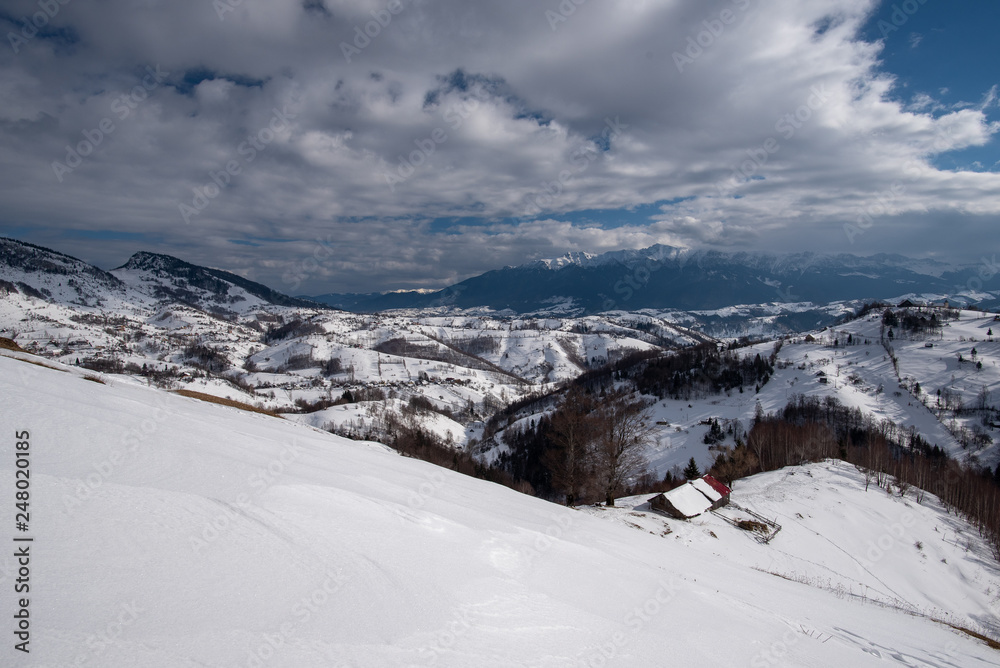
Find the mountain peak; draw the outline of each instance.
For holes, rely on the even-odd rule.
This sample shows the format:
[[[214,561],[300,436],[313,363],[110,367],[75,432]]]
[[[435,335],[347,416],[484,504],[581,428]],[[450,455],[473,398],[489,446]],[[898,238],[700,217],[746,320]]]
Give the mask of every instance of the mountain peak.
[[[686,252],[685,249],[661,244],[657,244],[643,249],[627,249],[595,254],[582,251],[573,251],[556,258],[543,259],[521,266],[532,268],[543,268],[551,270],[557,270],[573,265],[581,267],[597,267],[609,264],[618,263],[627,265],[639,261],[650,261],[659,262],[675,258]]]
[[[113,271],[117,271],[121,270],[128,271],[167,271],[194,266],[173,256],[145,251],[139,251],[132,255],[126,263],[121,266],[114,269]]]

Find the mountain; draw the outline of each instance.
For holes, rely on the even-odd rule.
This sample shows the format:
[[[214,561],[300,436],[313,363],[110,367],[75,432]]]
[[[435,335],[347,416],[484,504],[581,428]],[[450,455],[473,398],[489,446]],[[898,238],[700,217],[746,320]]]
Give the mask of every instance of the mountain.
[[[116,276],[68,255],[36,245],[0,236],[0,287],[10,292],[22,292],[27,295],[52,301],[85,305],[98,305],[108,298],[115,297],[124,300],[128,287]]]
[[[287,296],[262,285],[222,270],[197,266],[167,255],[144,252],[135,253],[124,265],[108,272],[65,254],[40,246],[8,238],[0,238],[0,288],[62,304],[129,310],[139,306],[152,307],[164,303],[179,303],[207,311],[233,312],[268,305],[308,308],[323,306],[314,302]]]
[[[111,271],[134,285],[143,285],[154,297],[187,303],[214,302],[218,307],[246,301],[251,297],[268,304],[283,306],[308,308],[318,306],[315,302],[289,297],[260,284],[221,270],[197,266],[167,255],[144,252],[137,252],[123,266]]]
[[[17,471],[30,469],[30,521],[17,536],[37,541],[12,544],[0,563],[10,588],[18,568],[31,593],[4,596],[0,607],[9,620],[25,609],[24,634],[1,650],[15,657],[13,644],[27,640],[30,657],[3,665],[331,667],[336,666],[798,666],[995,666],[999,655],[971,632],[996,637],[998,573],[977,531],[928,495],[865,492],[865,477],[851,466],[830,461],[772,472],[739,482],[733,502],[778,521],[784,527],[767,546],[714,514],[677,522],[650,511],[645,498],[623,499],[619,508],[567,508],[395,453],[377,444],[350,441],[284,420],[206,403],[125,381],[92,382],[85,371],[49,361],[50,369],[13,359],[24,354],[4,353],[0,355],[0,429],[20,440]],[[0,463],[0,479],[14,481],[14,457]]]
[[[857,256],[804,253],[782,255],[744,252],[690,251],[659,245],[641,250],[617,251],[600,255],[578,253],[484,273],[437,292],[398,292],[386,294],[329,294],[312,297],[315,301],[351,311],[374,311],[398,308],[480,307],[524,313],[548,311],[577,315],[616,310],[662,309],[711,310],[735,305],[810,302],[821,305],[835,301],[889,299],[905,295],[952,295],[967,289],[967,280],[976,275],[974,268],[954,267],[930,260],[916,260],[896,255]]]

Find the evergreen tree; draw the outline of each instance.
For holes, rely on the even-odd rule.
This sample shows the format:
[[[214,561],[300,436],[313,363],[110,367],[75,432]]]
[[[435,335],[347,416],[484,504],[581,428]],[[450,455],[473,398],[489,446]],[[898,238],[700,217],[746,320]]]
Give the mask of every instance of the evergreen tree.
[[[700,471],[694,457],[691,457],[687,465],[683,471],[683,474],[687,480],[693,480],[701,477]]]

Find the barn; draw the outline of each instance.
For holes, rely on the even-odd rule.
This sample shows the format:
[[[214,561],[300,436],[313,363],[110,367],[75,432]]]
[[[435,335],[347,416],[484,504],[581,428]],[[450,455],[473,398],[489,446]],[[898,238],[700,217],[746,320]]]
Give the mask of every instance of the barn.
[[[649,500],[650,506],[653,510],[663,512],[677,519],[688,519],[729,504],[731,490],[711,476],[707,475],[688,482],[668,492],[659,494]]]
[[[721,497],[712,508],[715,509],[729,504],[731,493],[731,489],[727,486],[710,475],[706,474],[700,480],[712,488]]]

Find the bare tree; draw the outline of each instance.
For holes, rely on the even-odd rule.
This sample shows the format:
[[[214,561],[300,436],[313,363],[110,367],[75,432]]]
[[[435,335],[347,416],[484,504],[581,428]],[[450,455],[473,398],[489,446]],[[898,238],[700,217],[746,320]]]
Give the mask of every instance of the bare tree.
[[[588,486],[593,475],[593,445],[597,431],[597,415],[593,398],[577,386],[573,386],[552,418],[551,423],[550,439],[556,447],[546,452],[545,463],[551,474],[553,487],[564,492],[567,506],[573,506],[580,500],[584,489]]]
[[[654,429],[643,401],[632,398],[627,392],[614,391],[601,399],[597,414],[597,434],[595,442],[596,462],[607,505],[614,506],[614,497],[629,478],[641,472],[647,464],[643,451]]]

